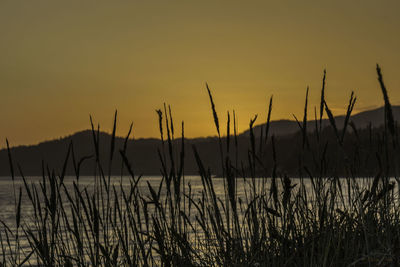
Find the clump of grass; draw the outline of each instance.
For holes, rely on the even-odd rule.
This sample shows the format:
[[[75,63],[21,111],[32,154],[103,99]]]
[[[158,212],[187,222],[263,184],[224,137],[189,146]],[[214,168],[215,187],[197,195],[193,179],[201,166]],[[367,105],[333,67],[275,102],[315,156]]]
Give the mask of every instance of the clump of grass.
[[[350,120],[356,99],[352,92],[341,134],[325,99],[325,70],[321,94],[319,126],[316,119],[315,134],[309,133],[307,127],[308,88],[306,94],[303,122],[299,124],[298,151],[298,176],[290,178],[283,168],[281,158],[287,156],[280,149],[277,137],[268,138],[272,105],[272,96],[270,99],[266,124],[257,140],[253,130],[257,116],[250,120],[250,135],[248,139],[247,161],[237,162],[246,157],[238,157],[237,115],[233,111],[233,142],[231,138],[230,112],[227,113],[227,138],[222,138],[220,125],[210,87],[206,86],[217,134],[223,174],[223,192],[218,192],[211,170],[204,164],[196,146],[192,146],[202,187],[200,192],[194,192],[190,183],[185,183],[185,151],[184,123],[181,124],[181,138],[176,140],[171,108],[164,104],[164,110],[157,110],[161,142],[159,152],[162,178],[158,184],[143,181],[142,175],[137,175],[127,155],[127,143],[132,130],[132,124],[121,148],[116,146],[117,111],[114,116],[107,171],[100,160],[101,148],[99,127],[95,128],[91,117],[94,156],[84,156],[78,159],[74,151],[74,145],[70,144],[60,173],[43,163],[43,175],[39,183],[29,183],[17,165],[24,184],[17,190],[14,183],[15,177],[12,149],[7,145],[15,202],[15,226],[0,222],[0,266],[14,266],[34,264],[46,266],[293,266],[353,266],[400,265],[400,208],[395,186],[386,170],[393,162],[387,155],[400,152],[388,145],[388,138],[381,138],[382,131],[358,129]],[[373,179],[356,179],[358,156],[349,153],[348,146],[356,150],[366,149],[376,156],[374,163],[379,170]],[[392,137],[396,129],[389,102],[379,66],[378,77],[385,100],[385,120]],[[80,184],[80,166],[90,161],[95,161],[94,187]],[[345,169],[349,175],[340,178],[336,175],[326,175],[328,169],[336,169],[341,158],[346,158]],[[123,163],[119,182],[111,176],[111,165],[118,156]],[[71,187],[66,184],[66,169],[72,161],[75,173]],[[331,125],[324,130],[321,125],[324,109]],[[348,138],[347,124],[351,126],[358,138]],[[125,184],[122,179],[123,169],[130,175]],[[23,206],[29,205],[32,213],[26,215]],[[333,136],[336,143],[329,146],[329,136]],[[226,154],[222,148],[222,141],[226,142]],[[21,241],[26,241],[28,245],[22,248]],[[361,145],[364,137],[368,146]],[[376,151],[373,144],[383,148]],[[314,114],[317,120],[317,107]]]

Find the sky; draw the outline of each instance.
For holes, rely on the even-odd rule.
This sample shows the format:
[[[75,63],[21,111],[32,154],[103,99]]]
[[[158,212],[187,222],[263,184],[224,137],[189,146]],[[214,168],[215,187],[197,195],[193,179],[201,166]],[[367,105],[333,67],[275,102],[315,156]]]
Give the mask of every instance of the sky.
[[[293,114],[302,118],[306,88],[310,87],[309,114],[319,102],[323,71],[327,71],[326,100],[335,115],[343,114],[352,90],[358,96],[355,112],[382,106],[383,100],[376,77],[375,63],[380,63],[392,104],[400,104],[400,15],[400,1],[345,0],[327,1],[316,0],[246,1],[173,1],[81,0],[77,1],[1,0],[0,8],[0,147],[4,147],[6,136],[12,145],[27,145],[65,136],[90,128],[89,113],[102,130],[111,132],[114,110],[118,109],[118,123],[117,134],[124,136],[133,121],[135,138],[159,137],[156,110],[165,103],[171,105],[175,124],[185,121],[185,136],[190,137],[211,136],[216,134],[205,83],[211,87],[221,124],[225,124],[227,111],[237,111],[239,131],[247,130],[250,118],[258,114],[257,124],[266,121],[269,96],[274,95],[272,119],[293,119]]]

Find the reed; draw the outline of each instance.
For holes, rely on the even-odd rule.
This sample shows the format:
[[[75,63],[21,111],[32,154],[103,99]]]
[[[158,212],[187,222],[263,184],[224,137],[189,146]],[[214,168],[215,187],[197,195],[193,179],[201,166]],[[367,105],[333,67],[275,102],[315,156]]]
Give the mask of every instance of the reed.
[[[93,154],[78,158],[74,150],[74,144],[70,143],[60,172],[42,163],[43,176],[36,184],[23,175],[22,169],[17,163],[7,140],[7,146],[11,177],[14,185],[15,221],[10,225],[0,220],[0,266],[38,265],[43,266],[347,266],[395,266],[400,264],[400,204],[396,187],[387,170],[397,163],[389,155],[397,155],[400,151],[386,139],[386,129],[359,129],[351,121],[351,114],[357,98],[351,93],[343,127],[340,133],[325,97],[325,72],[324,70],[319,117],[315,108],[316,127],[314,133],[307,130],[308,88],[306,93],[303,120],[299,125],[301,130],[290,138],[296,139],[299,150],[292,149],[299,163],[297,176],[290,177],[281,160],[288,155],[281,148],[280,138],[270,134],[270,121],[272,109],[272,95],[270,99],[266,123],[259,136],[254,134],[256,116],[249,121],[250,135],[246,140],[248,147],[246,155],[238,155],[240,139],[237,133],[237,114],[233,111],[233,136],[231,136],[231,114],[227,112],[226,137],[221,137],[221,128],[210,88],[206,85],[214,122],[218,136],[218,149],[221,160],[222,180],[212,177],[212,171],[205,165],[195,145],[191,145],[192,153],[188,153],[182,121],[180,138],[175,138],[176,131],[170,106],[164,105],[164,111],[156,109],[161,139],[158,154],[160,160],[162,179],[156,184],[137,174],[128,156],[127,143],[132,131],[132,123],[122,146],[118,147],[115,141],[117,129],[117,111],[114,117],[111,142],[107,145],[100,142],[99,127],[95,128],[91,117]],[[185,177],[185,158],[194,156],[202,187],[197,193]],[[397,130],[379,66],[377,72],[385,103],[385,120],[391,137]],[[80,179],[81,165],[95,162],[94,187],[82,185]],[[355,177],[359,162],[366,159],[378,170],[373,179]],[[109,146],[108,175],[103,173],[103,164],[100,160],[101,146]],[[120,180],[111,175],[112,162],[118,158],[122,161]],[[329,170],[339,169],[340,159],[345,159],[344,169],[348,175],[340,178]],[[19,174],[23,182],[21,187],[16,188],[14,166],[18,166]],[[374,158],[363,159],[354,151],[367,150]],[[322,119],[324,110],[330,122],[326,128],[322,128]],[[72,164],[75,176],[66,178],[66,168]],[[220,180],[223,184],[223,192],[219,191],[216,186]],[[129,176],[123,179],[123,169]],[[72,182],[72,186],[66,184],[67,179]]]

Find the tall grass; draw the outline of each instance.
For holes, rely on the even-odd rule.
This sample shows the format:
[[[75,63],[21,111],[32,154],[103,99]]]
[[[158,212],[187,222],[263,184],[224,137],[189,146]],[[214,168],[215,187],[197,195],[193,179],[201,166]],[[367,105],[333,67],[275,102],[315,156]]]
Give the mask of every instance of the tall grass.
[[[156,186],[148,181],[146,190],[138,190],[142,177],[136,174],[127,155],[127,142],[132,130],[131,126],[122,149],[115,155],[115,140],[117,124],[117,112],[114,118],[107,173],[100,161],[100,148],[99,127],[95,128],[91,117],[95,164],[93,188],[84,187],[79,182],[81,165],[92,159],[92,154],[77,159],[71,142],[61,172],[42,164],[43,174],[40,183],[30,183],[19,167],[19,173],[23,180],[23,188],[14,188],[16,227],[3,223],[0,232],[0,266],[12,266],[36,264],[47,266],[245,266],[393,266],[400,264],[400,207],[395,186],[385,169],[398,164],[397,159],[387,158],[388,151],[398,154],[398,146],[391,146],[397,139],[396,128],[379,66],[377,71],[385,102],[385,120],[388,126],[378,136],[370,134],[370,142],[382,145],[381,153],[376,153],[376,164],[380,169],[373,179],[355,179],[356,161],[346,161],[347,177],[325,176],[329,164],[334,168],[339,161],[327,159],[343,158],[350,159],[345,148],[349,143],[344,142],[349,124],[354,132],[358,130],[350,120],[356,99],[352,92],[341,134],[325,99],[325,71],[321,94],[319,126],[316,118],[315,135],[307,131],[308,88],[306,94],[303,122],[299,122],[300,132],[297,177],[291,178],[280,168],[282,153],[276,145],[276,136],[268,138],[272,108],[272,96],[270,99],[266,124],[259,137],[255,136],[253,129],[257,116],[250,120],[247,162],[238,162],[237,116],[233,111],[233,142],[231,138],[230,112],[227,113],[226,152],[222,146],[221,127],[210,88],[206,85],[218,138],[224,192],[217,191],[210,169],[204,165],[196,146],[192,146],[193,156],[185,154],[184,125],[182,121],[180,145],[174,141],[175,130],[170,106],[157,110],[161,140],[159,155],[162,179]],[[202,186],[201,192],[194,192],[190,183],[185,183],[185,160],[187,156],[195,157]],[[111,177],[111,165],[116,156],[122,157],[121,178],[119,182]],[[68,164],[73,164],[75,172],[72,188],[65,185],[65,171]],[[28,201],[33,213],[27,215],[21,213],[21,201]],[[7,141],[11,175],[13,182],[15,178],[14,161]],[[329,129],[322,129],[322,117],[325,110],[330,122]],[[335,135],[335,143],[330,145],[324,137],[326,133]],[[122,175],[125,170],[129,175],[128,186],[123,186]],[[21,241],[28,242],[28,247],[20,248]],[[350,145],[358,147],[360,143],[356,140]]]

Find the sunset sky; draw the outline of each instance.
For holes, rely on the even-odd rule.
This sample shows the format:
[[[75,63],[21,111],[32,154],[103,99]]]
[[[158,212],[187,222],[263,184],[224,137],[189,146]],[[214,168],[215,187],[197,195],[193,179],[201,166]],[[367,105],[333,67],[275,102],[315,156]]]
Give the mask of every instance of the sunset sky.
[[[383,101],[376,77],[375,64],[381,65],[392,104],[400,104],[400,1],[370,0],[324,1],[232,1],[116,1],[77,1],[1,0],[0,6],[0,147],[4,147],[6,136],[12,145],[33,144],[49,139],[62,137],[90,127],[89,114],[100,124],[102,130],[111,131],[114,110],[118,108],[119,116],[118,134],[125,135],[132,120],[135,138],[158,137],[157,115],[155,109],[161,108],[164,102],[172,106],[175,122],[185,121],[185,132],[188,137],[209,136],[215,133],[205,82],[211,87],[222,124],[226,121],[226,111],[235,109],[239,118],[239,131],[245,130],[252,116],[259,114],[258,124],[266,120],[268,99],[273,93],[274,103],[272,119],[292,118],[292,114],[302,117],[306,87],[310,86],[310,114],[319,100],[323,69],[327,69],[326,99],[336,116],[343,113],[352,89],[357,94],[356,112],[381,106]]]

